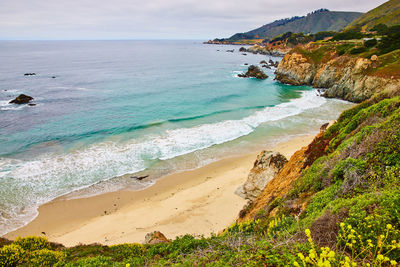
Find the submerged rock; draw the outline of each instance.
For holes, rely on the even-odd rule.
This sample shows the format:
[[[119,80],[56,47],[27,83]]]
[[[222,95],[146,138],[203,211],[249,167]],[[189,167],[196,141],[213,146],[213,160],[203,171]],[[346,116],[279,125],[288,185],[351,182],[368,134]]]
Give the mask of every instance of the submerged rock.
[[[262,151],[257,157],[253,167],[248,176],[247,180],[244,185],[238,188],[235,193],[240,196],[246,199],[253,200],[257,198],[264,189],[268,182],[274,178],[275,176],[283,167],[288,161],[285,156],[284,156],[278,152]]]
[[[165,235],[158,231],[156,231],[146,234],[145,239],[145,244],[154,244],[165,243],[169,243],[169,241],[165,236]]]
[[[268,77],[259,67],[252,65],[251,64],[248,68],[248,70],[245,74],[241,74],[237,75],[240,77],[247,78],[253,77],[259,79],[267,79]]]
[[[226,52],[230,52],[233,53],[234,51],[234,49],[230,50],[226,50]]]
[[[23,94],[21,94],[13,100],[12,100],[8,103],[13,104],[26,104],[30,102],[30,101],[34,99],[33,97]]]
[[[25,73],[24,76],[34,76],[37,74],[35,73]]]

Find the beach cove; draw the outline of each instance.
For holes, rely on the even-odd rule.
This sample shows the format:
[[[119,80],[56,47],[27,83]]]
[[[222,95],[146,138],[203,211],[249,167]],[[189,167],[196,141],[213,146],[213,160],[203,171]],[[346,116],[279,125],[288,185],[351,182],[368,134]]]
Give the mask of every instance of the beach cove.
[[[67,246],[73,246],[81,243],[85,244],[98,243],[107,245],[123,243],[142,243],[146,234],[155,231],[161,231],[169,238],[189,234],[209,236],[213,233],[217,234],[235,221],[240,210],[248,202],[234,193],[237,188],[244,183],[258,153],[249,154],[223,159],[200,168],[169,175],[160,179],[152,186],[141,191],[117,191],[88,198],[72,199],[68,200],[64,197],[55,200],[40,207],[38,217],[26,226],[6,235],[6,238],[13,239],[18,236],[27,236],[31,235],[46,236],[51,241],[63,244]],[[271,148],[274,151],[278,151],[288,158],[296,151],[302,147],[308,145],[315,135],[309,135],[295,138]]]

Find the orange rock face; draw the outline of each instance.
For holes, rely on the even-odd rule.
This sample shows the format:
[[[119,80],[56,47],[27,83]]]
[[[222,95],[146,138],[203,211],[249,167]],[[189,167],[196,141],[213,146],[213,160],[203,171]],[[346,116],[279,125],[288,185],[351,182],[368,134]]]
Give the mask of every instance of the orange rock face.
[[[258,212],[262,210],[278,197],[282,197],[288,194],[294,182],[301,177],[302,172],[308,168],[319,157],[325,154],[325,150],[330,140],[325,138],[324,137],[324,131],[321,131],[314,139],[311,144],[295,152],[288,162],[284,166],[281,170],[266,186],[262,192],[252,204],[249,210],[241,212],[238,221],[239,222],[247,221],[253,219]],[[304,203],[294,203],[294,205],[299,207],[299,209],[304,209],[305,207]]]
[[[148,244],[155,244],[164,243],[168,243],[169,241],[165,236],[165,235],[158,231],[154,231],[154,232],[147,234],[145,238],[145,243]]]

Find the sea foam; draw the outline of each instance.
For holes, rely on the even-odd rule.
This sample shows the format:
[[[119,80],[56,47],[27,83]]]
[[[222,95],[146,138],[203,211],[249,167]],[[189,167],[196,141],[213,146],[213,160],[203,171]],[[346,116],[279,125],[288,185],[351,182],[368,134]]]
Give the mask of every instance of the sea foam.
[[[228,120],[191,127],[168,130],[158,134],[148,135],[140,139],[135,139],[125,142],[107,141],[91,145],[82,149],[71,150],[66,153],[59,154],[53,153],[43,154],[32,160],[20,160],[4,158],[0,158],[0,179],[2,183],[8,185],[0,187],[0,209],[2,213],[0,217],[0,235],[6,233],[22,226],[36,216],[38,206],[60,196],[124,174],[139,172],[149,167],[149,162],[153,160],[166,160],[198,150],[233,140],[251,133],[261,124],[271,121],[277,121],[323,105],[327,100],[319,96],[313,91],[302,91],[302,97],[271,107],[264,108],[242,119],[234,120]]]

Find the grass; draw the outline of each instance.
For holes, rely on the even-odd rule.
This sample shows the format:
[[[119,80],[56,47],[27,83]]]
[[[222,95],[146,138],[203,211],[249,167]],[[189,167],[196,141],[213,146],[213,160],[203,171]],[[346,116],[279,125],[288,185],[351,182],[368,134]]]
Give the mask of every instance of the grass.
[[[257,214],[257,219],[231,225],[220,235],[207,238],[186,235],[166,243],[152,245],[124,244],[114,246],[84,245],[68,248],[49,243],[46,239],[39,237],[19,238],[11,244],[4,239],[0,244],[0,266],[28,266],[32,265],[49,266],[253,266],[311,266],[319,263],[334,266],[342,266],[349,264],[387,266],[400,262],[400,96],[388,99],[381,96],[362,103],[342,113],[338,120],[322,137],[327,140],[326,155],[320,157],[308,168],[304,170],[299,180],[293,185],[289,194],[274,201],[275,216],[271,216],[261,210]],[[300,203],[303,207],[300,214],[294,211],[290,203]]]

